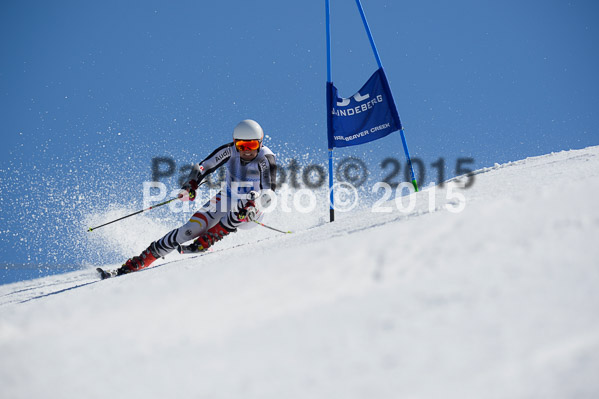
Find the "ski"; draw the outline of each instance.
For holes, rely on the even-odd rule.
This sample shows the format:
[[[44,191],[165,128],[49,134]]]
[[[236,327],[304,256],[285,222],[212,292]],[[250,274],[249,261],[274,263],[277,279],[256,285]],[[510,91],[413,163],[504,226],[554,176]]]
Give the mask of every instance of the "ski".
[[[183,245],[178,245],[177,250],[180,254],[193,254],[192,258],[205,255],[209,253],[223,251],[221,250],[214,251],[213,248],[203,249],[202,250],[198,249],[198,245],[193,243],[187,246]],[[96,270],[102,280],[110,278],[119,276],[118,269],[110,270],[97,267]],[[170,263],[177,262],[177,260],[166,262],[156,266],[152,266],[139,271],[144,271],[155,267],[159,267]],[[243,245],[244,244],[233,246],[236,247]]]
[[[193,243],[189,245],[178,245],[177,247],[177,251],[181,254],[197,254],[208,251],[208,249],[204,249],[200,250],[198,244],[194,242],[195,243]]]
[[[112,277],[118,276],[117,275],[117,270],[105,270],[99,267],[97,268],[96,269],[98,273],[99,273],[102,280]]]

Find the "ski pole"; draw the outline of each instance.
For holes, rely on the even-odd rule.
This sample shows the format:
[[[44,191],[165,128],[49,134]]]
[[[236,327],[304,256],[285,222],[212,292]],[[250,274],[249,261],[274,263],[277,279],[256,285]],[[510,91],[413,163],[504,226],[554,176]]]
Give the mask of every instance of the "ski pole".
[[[178,199],[178,197],[176,197],[163,202],[145,209],[140,210],[131,214],[127,215],[112,221],[106,223],[96,227],[90,228],[86,231],[90,232],[101,227],[105,226],[124,219],[141,213],[167,204],[173,201]]]
[[[286,231],[280,230],[264,224],[255,220],[254,221],[254,222],[264,227],[281,233],[286,234],[290,234],[293,232],[291,231]]]

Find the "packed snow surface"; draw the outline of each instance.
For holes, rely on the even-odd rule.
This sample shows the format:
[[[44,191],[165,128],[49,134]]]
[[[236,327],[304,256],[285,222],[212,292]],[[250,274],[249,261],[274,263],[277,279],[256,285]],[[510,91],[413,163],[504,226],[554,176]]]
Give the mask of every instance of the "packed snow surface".
[[[272,224],[295,232],[285,236],[258,226],[254,233],[238,232],[234,241],[218,243],[214,251],[197,257],[172,254],[155,267],[123,277],[99,281],[93,269],[0,286],[0,398],[105,398],[109,397],[176,398],[599,398],[599,286],[599,146],[541,156],[479,170],[470,189],[456,189],[453,184],[427,188],[402,200],[403,210],[412,198],[414,210],[401,212],[394,203],[380,205],[392,212],[357,211],[337,214],[337,222],[305,225],[299,212],[271,219]]]

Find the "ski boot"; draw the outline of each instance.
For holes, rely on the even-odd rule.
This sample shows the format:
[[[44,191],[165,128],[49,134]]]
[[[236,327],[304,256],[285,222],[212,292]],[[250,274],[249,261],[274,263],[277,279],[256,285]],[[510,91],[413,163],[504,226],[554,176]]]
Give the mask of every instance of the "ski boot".
[[[117,271],[117,275],[126,274],[135,271],[137,271],[150,266],[158,257],[154,252],[152,248],[154,243],[153,243],[138,256],[128,259]]]
[[[236,231],[236,229],[231,230],[226,228],[220,222],[208,230],[205,234],[199,237],[191,244],[187,246],[179,246],[179,251],[181,254],[190,253],[198,253],[206,251],[210,247],[215,243],[231,233]]]

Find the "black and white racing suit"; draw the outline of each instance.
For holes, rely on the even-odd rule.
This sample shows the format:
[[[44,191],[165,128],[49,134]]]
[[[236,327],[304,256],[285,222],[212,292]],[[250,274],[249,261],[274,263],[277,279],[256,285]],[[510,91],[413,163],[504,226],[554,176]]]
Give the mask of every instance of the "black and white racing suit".
[[[249,228],[257,225],[253,223],[249,223],[245,220],[239,220],[236,213],[240,197],[251,191],[255,191],[261,194],[276,188],[276,166],[275,155],[268,147],[262,146],[257,155],[252,161],[244,161],[232,142],[218,148],[200,163],[194,165],[188,180],[195,180],[199,182],[222,166],[226,167],[226,183],[221,191],[204,204],[200,210],[195,213],[186,224],[173,230],[160,239],[154,242],[151,247],[157,256],[164,256],[172,251],[179,245],[205,234],[207,230],[221,222],[228,231],[234,231],[238,228]],[[260,219],[264,216],[257,201],[258,213],[256,218]],[[263,203],[263,207],[268,205]]]

